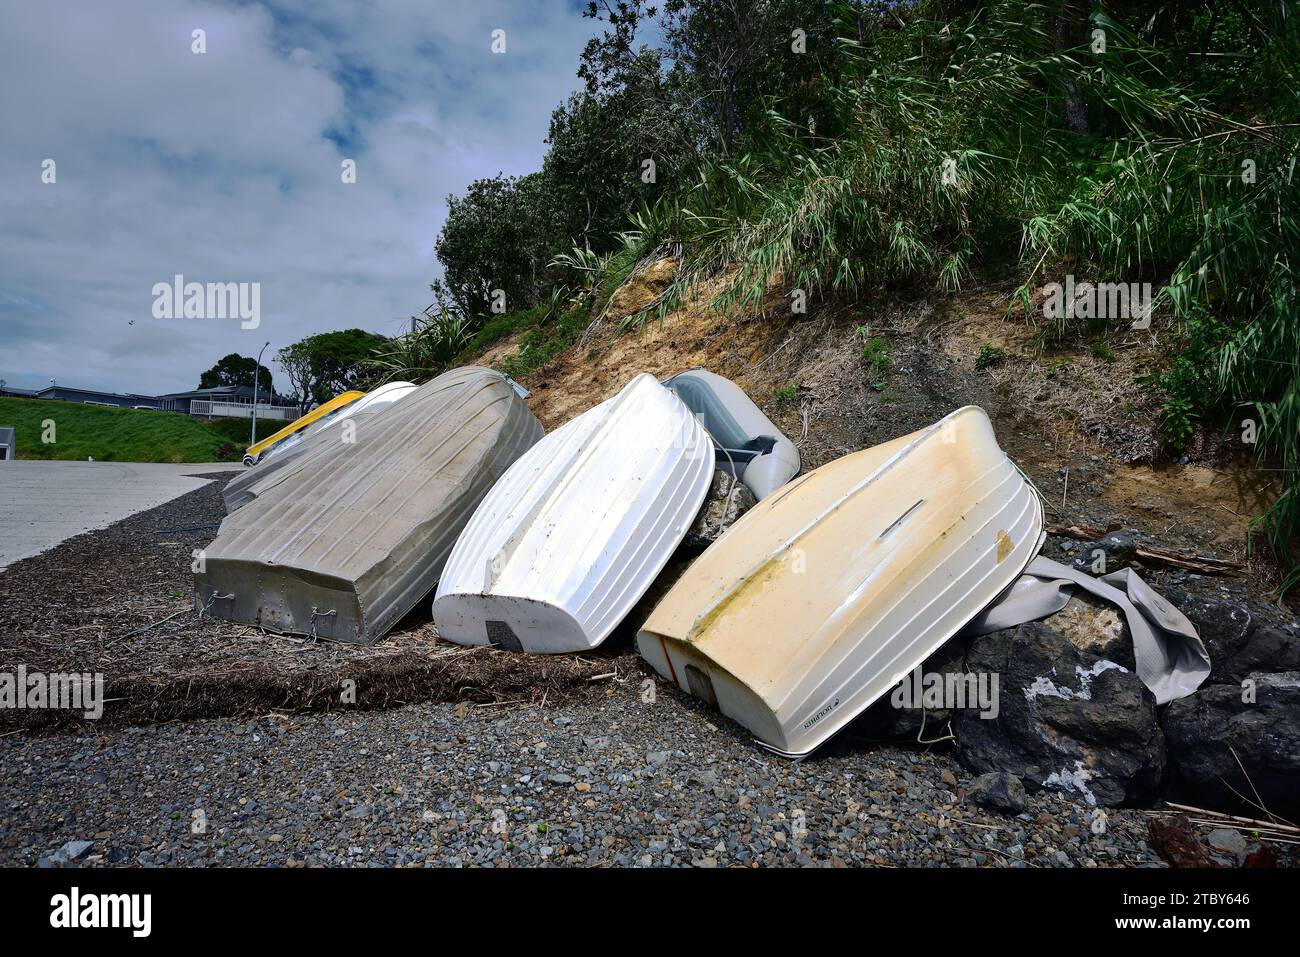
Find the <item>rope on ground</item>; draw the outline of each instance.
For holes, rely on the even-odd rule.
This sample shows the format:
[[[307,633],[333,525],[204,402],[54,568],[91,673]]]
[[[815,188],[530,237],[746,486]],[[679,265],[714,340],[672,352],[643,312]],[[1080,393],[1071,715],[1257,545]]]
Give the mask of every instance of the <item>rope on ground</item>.
[[[189,608],[185,608],[157,621],[153,622],[126,634],[116,637],[105,643],[105,647],[125,639],[134,637],[155,627],[193,610]]]

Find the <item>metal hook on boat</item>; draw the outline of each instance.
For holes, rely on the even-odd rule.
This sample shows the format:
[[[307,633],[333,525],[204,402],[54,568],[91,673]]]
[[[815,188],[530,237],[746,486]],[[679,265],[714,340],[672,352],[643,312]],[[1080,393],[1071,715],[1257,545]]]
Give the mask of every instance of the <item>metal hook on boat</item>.
[[[235,594],[220,595],[217,589],[213,589],[211,594],[207,600],[200,608],[197,615],[197,619],[201,621],[217,600],[233,599]]]
[[[316,622],[318,615],[322,617],[329,617],[337,614],[337,608],[324,613],[318,613],[318,607],[313,605],[309,622],[310,628],[309,634],[313,643],[319,639],[316,630]]]

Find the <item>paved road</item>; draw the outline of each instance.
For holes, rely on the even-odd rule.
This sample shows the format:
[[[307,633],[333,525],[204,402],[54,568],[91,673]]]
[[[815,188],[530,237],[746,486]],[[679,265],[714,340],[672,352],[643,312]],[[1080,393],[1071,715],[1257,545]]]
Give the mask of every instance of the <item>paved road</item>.
[[[0,570],[17,560],[37,554],[83,532],[102,528],[134,514],[155,507],[205,485],[209,480],[194,478],[194,474],[242,470],[240,463],[158,464],[21,460],[0,463]]]

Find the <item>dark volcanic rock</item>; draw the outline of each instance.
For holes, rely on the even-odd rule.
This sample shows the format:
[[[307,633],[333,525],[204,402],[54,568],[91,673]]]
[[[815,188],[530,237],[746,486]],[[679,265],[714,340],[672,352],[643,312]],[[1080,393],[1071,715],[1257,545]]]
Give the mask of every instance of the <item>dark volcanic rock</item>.
[[[976,804],[991,810],[1013,815],[1021,813],[1025,809],[1027,796],[1024,786],[1018,777],[1005,772],[990,772],[978,776],[971,785],[968,794],[969,799]]]
[[[981,718],[977,710],[958,711],[955,723],[959,761],[972,772],[1007,771],[1019,777],[1031,792],[1046,788],[1075,792],[1091,803],[1111,806],[1149,801],[1161,784],[1166,764],[1166,744],[1157,719],[1154,698],[1136,675],[1113,662],[1080,650],[1044,623],[1032,623],[975,638],[967,655],[967,671],[999,675],[999,712],[995,718]]]
[[[683,541],[682,548],[692,551],[703,551],[757,502],[752,491],[740,481],[719,468],[714,474],[708,495],[701,509]]]
[[[1245,685],[1209,685],[1190,696],[1170,703],[1163,722],[1176,768],[1176,781],[1201,800],[1217,808],[1241,806],[1243,797],[1262,802],[1270,811],[1290,817],[1300,812],[1300,671],[1286,674],[1252,675]]]
[[[1197,628],[1211,658],[1211,672],[1207,683],[1237,685],[1249,674],[1300,671],[1300,628],[1281,614],[1278,609],[1248,596],[1243,585],[1212,582],[1203,579],[1187,581],[1185,585],[1166,588],[1165,597],[1183,612]]]
[[[1211,683],[1238,684],[1250,674],[1300,671],[1300,636],[1286,627],[1257,621],[1247,631],[1238,645],[1227,650],[1216,668],[1213,650]]]
[[[1132,564],[1137,555],[1137,539],[1132,532],[1117,530],[1107,534],[1097,541],[1083,543],[1080,552],[1072,558],[1072,564],[1078,569],[1094,576],[1099,576],[1120,570]]]

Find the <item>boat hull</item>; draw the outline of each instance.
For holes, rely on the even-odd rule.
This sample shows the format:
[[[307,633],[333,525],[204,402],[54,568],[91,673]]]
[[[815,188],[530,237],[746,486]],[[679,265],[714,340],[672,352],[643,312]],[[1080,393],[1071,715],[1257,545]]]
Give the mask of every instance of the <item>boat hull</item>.
[[[280,441],[260,457],[259,464],[267,464],[298,448],[305,442],[316,436],[328,431],[365,410],[375,411],[390,404],[416,387],[409,383],[393,383],[363,394],[361,398],[336,410],[302,430]]]
[[[418,388],[358,433],[355,444],[326,443],[311,460],[311,469],[299,469],[226,518],[215,541],[202,552],[203,569],[195,579],[195,604],[214,616],[282,631],[368,644],[378,639],[434,588],[455,540],[481,500],[507,468],[542,436],[542,427],[503,377],[490,370],[467,367],[447,373]]]
[[[714,469],[713,447],[707,434],[683,404],[649,375],[638,376],[616,396],[548,435],[514,465],[477,510],[450,557],[431,610],[440,636],[463,645],[491,644],[534,653],[560,653],[586,650],[602,643],[646,591],[683,538],[704,501]]]
[[[703,553],[654,610],[637,637],[639,651],[657,672],[744,725],[770,749],[792,756],[810,753],[882,696],[964,626],[1019,576],[1042,544],[1042,505],[1033,487],[1001,451],[984,411],[966,406],[927,429],[835,461],[807,474],[757,505]]]
[[[737,477],[761,500],[784,485],[799,473],[801,461],[797,448],[759,408],[740,387],[730,380],[704,369],[691,369],[664,380],[664,385],[678,395],[700,420],[713,439],[718,467]]]
[[[303,431],[287,438],[267,451],[251,470],[237,475],[227,484],[222,493],[227,512],[232,512],[310,463],[313,453],[328,454],[327,444],[344,441],[344,435],[354,440],[358,430],[365,428],[374,417],[417,388],[412,383],[391,383],[364,395],[360,399],[338,410],[335,416],[315,424]],[[350,420],[353,426],[347,430],[342,429],[342,423]]]

